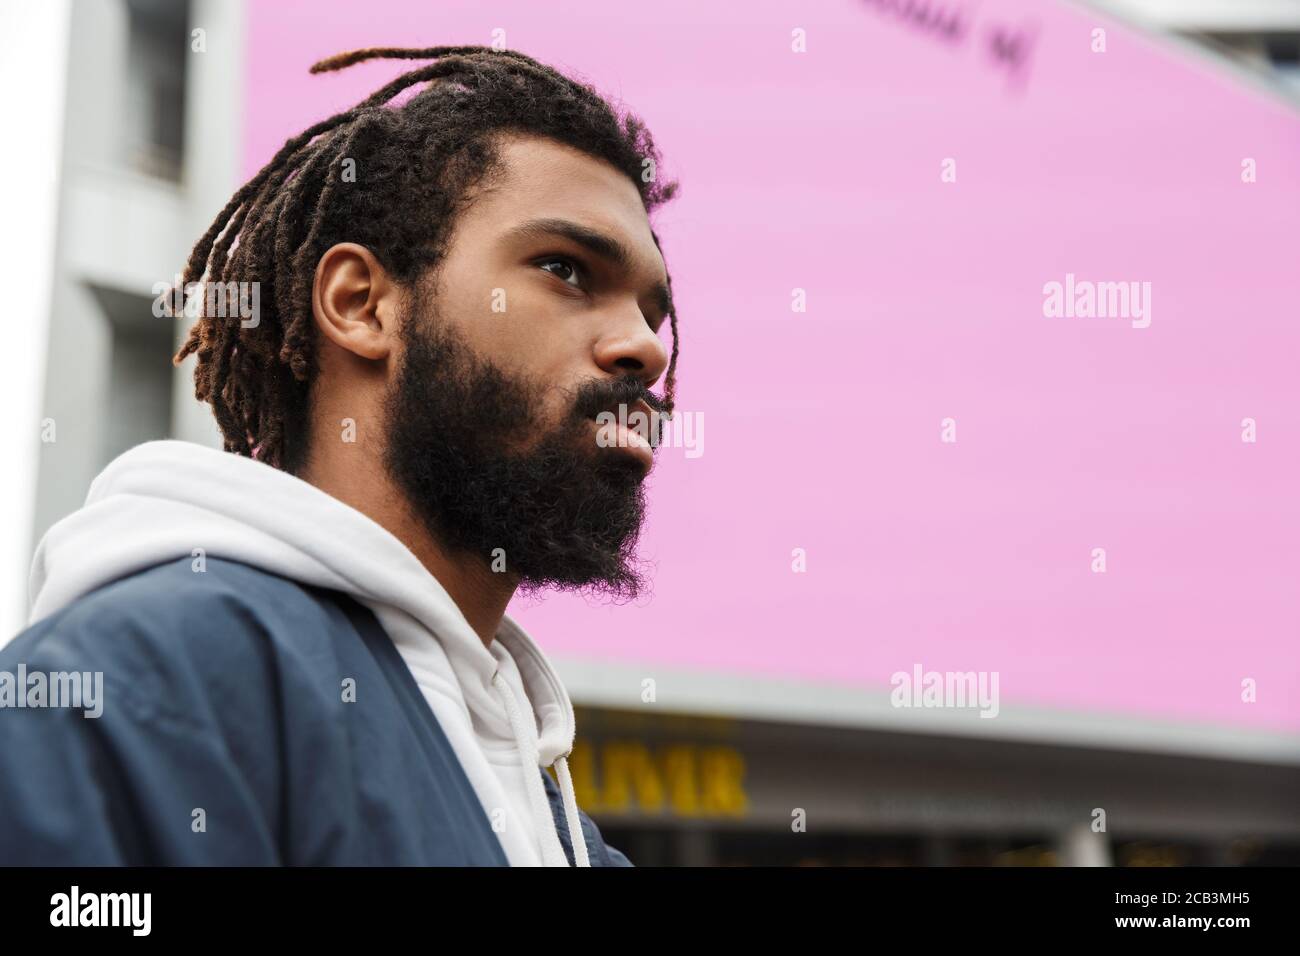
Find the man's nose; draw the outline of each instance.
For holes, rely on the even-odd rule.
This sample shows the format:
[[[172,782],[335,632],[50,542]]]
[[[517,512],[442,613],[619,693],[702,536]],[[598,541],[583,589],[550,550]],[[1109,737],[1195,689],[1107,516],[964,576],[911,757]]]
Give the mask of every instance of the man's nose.
[[[612,376],[620,377],[633,374],[648,387],[654,384],[665,371],[668,363],[668,354],[663,342],[646,323],[637,309],[636,316],[639,328],[633,329],[621,322],[599,338],[594,346],[594,356],[597,366]]]

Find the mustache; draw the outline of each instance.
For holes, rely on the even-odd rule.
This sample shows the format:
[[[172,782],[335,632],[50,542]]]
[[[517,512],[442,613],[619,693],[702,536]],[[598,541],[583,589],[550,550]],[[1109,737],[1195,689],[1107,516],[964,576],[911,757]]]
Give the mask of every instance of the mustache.
[[[633,375],[611,381],[588,381],[578,388],[575,397],[573,412],[573,419],[595,419],[601,412],[616,411],[619,405],[630,406],[641,400],[657,414],[666,414],[667,406],[664,400],[653,394],[644,383]]]

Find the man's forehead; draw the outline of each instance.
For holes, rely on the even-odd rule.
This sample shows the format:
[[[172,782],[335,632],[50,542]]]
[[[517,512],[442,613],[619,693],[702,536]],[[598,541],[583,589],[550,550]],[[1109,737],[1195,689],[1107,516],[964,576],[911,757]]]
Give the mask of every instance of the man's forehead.
[[[644,205],[637,188],[625,174],[605,161],[568,146],[538,137],[514,137],[502,143],[501,154],[504,168],[486,195],[495,223],[505,229],[532,220],[565,219],[600,232],[617,234],[626,245],[639,244],[649,248],[654,246]]]
[[[640,204],[638,190],[625,174],[606,161],[577,148],[545,137],[515,134],[501,137],[498,142],[498,151],[505,168],[505,179],[519,185],[537,185],[544,182],[549,186],[561,185],[553,182],[557,177],[566,181],[577,179],[587,185],[600,184]]]

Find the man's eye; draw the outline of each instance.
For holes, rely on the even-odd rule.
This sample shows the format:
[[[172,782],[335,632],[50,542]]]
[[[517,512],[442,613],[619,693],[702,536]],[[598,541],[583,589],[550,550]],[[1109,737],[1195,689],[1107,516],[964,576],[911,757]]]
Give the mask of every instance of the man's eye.
[[[551,272],[563,281],[576,287],[580,288],[580,273],[576,265],[573,261],[563,257],[552,257],[536,263],[543,269]],[[550,268],[558,265],[558,269]]]

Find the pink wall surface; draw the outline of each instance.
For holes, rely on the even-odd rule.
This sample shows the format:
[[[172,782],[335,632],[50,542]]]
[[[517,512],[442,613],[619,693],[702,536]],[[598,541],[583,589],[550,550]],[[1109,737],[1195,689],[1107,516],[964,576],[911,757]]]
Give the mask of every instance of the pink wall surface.
[[[410,66],[384,62],[316,78],[306,72],[316,58],[358,46],[486,43],[503,27],[507,45],[582,76],[647,120],[682,195],[656,215],[681,315],[680,408],[704,418],[703,455],[661,448],[643,553],[658,563],[654,593],[632,606],[608,607],[561,595],[511,610],[550,653],[881,690],[900,669],[999,671],[1002,703],[1300,732],[1300,393],[1296,221],[1300,206],[1300,114],[1196,53],[1134,33],[1071,4],[1009,0],[937,4],[964,12],[959,37],[947,40],[902,21],[889,4],[864,0],[654,4],[252,0],[249,27],[245,171],[252,175],[291,134],[350,104]],[[1081,280],[1151,282],[1151,326],[1136,329],[1128,319],[1044,318],[1043,286],[1070,273]],[[1258,703],[1240,702],[1244,677],[1258,680]],[[791,572],[792,548],[807,549],[807,573]],[[940,421],[956,419],[957,443],[940,442]],[[1240,440],[1244,417],[1258,421],[1258,442]],[[792,29],[807,30],[807,53],[791,52]],[[1095,26],[1107,27],[1106,53],[1090,50]],[[1107,573],[1090,571],[1095,547],[1107,549]],[[1256,160],[1258,182],[1240,181],[1244,158]],[[957,182],[941,182],[943,159],[956,159]],[[794,288],[806,289],[807,312],[791,311]]]

